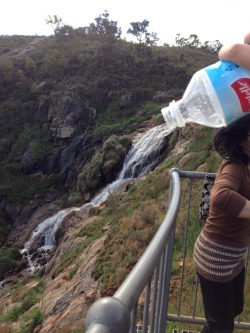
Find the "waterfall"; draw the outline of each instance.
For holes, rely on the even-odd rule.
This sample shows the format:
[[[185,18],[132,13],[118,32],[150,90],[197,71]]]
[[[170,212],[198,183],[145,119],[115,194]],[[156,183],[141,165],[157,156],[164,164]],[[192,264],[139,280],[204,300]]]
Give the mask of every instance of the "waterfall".
[[[139,140],[135,142],[125,158],[123,168],[115,181],[107,186],[97,195],[91,200],[91,202],[77,208],[75,207],[62,210],[51,217],[46,219],[35,228],[29,240],[25,245],[21,252],[26,255],[29,263],[29,270],[33,272],[43,266],[33,260],[34,254],[32,248],[36,243],[37,252],[42,253],[44,258],[56,247],[55,234],[60,227],[65,217],[74,211],[80,211],[89,206],[97,206],[106,201],[110,194],[117,189],[120,185],[129,180],[137,178],[153,169],[159,162],[160,152],[165,139],[172,131],[164,125],[157,126],[149,130],[144,134],[143,134]],[[42,244],[39,244],[37,249],[38,240],[42,240]]]
[[[125,158],[122,170],[118,176],[117,180],[110,184],[105,187],[102,192],[92,199],[91,203],[96,206],[98,206],[108,198],[111,193],[115,190],[123,183],[131,179],[137,178],[150,171],[159,163],[160,151],[162,148],[162,144],[164,140],[172,131],[165,125],[159,125],[149,130],[141,136],[139,140],[135,142]]]
[[[123,169],[118,177],[119,179],[130,178],[136,178],[146,173],[154,168],[159,162],[159,158],[163,140],[172,132],[165,124],[153,128],[148,131],[136,142],[128,153],[125,159]]]

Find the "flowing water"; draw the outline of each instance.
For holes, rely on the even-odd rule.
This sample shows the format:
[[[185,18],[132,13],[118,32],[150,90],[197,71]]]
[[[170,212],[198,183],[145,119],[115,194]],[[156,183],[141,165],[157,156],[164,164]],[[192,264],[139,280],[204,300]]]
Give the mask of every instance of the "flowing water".
[[[148,131],[137,141],[133,144],[125,159],[123,167],[117,179],[112,183],[108,185],[97,195],[91,200],[91,202],[77,208],[75,207],[62,210],[51,217],[46,219],[35,228],[29,240],[25,245],[23,250],[20,252],[26,253],[29,264],[29,270],[32,272],[39,268],[32,259],[32,252],[31,254],[32,245],[35,244],[38,239],[43,239],[42,245],[38,248],[38,252],[46,253],[50,253],[56,246],[55,234],[60,227],[65,217],[73,211],[80,211],[89,206],[98,206],[107,200],[110,194],[125,182],[139,177],[156,167],[159,162],[160,154],[165,138],[172,132],[164,124],[153,128]]]

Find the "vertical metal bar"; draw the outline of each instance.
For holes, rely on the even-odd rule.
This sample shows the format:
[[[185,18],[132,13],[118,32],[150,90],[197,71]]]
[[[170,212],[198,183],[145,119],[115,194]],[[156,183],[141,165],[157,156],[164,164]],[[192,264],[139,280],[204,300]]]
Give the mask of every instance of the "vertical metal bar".
[[[173,182],[172,177],[170,177],[169,192],[168,203],[170,203],[172,198],[173,192]],[[156,326],[154,320],[154,325],[150,325],[150,333],[157,333],[158,324],[158,322]],[[170,280],[171,270],[171,266],[169,267],[170,271],[170,273],[168,270],[169,276],[169,283],[168,287],[170,290]],[[158,312],[156,307],[156,313],[157,323],[158,321]],[[155,306],[154,309],[152,307],[152,312],[155,311]],[[162,267],[161,263],[163,262],[161,260],[160,262],[161,267]],[[160,330],[162,325],[160,323]],[[165,254],[166,250],[166,248],[164,252]],[[157,266],[158,268],[159,270],[159,266]],[[159,290],[158,295],[160,292]],[[161,282],[161,277],[160,280]],[[154,332],[153,330],[154,327]],[[164,274],[164,271],[163,272]],[[156,303],[155,304],[156,306]],[[154,319],[155,321],[155,318]]]
[[[192,314],[193,318],[196,316],[196,312],[197,300],[198,292],[199,284],[199,280],[197,275],[196,276],[195,292],[194,299],[193,316]]]
[[[192,181],[190,178],[189,186],[188,199],[187,214],[185,226],[185,239],[183,253],[183,258],[181,276],[180,291],[178,305],[178,316],[180,315],[181,309],[181,303],[183,287],[184,276],[185,266],[186,253],[187,247],[188,229],[189,220],[190,208],[190,201],[192,189]]]
[[[158,290],[158,294],[156,308],[156,317],[155,326],[154,333],[158,333],[159,332],[158,330],[160,314],[161,299],[163,283],[164,264],[165,260],[165,255],[166,251],[164,249],[164,251],[161,258],[160,268],[159,285]]]
[[[143,322],[142,333],[147,333],[148,329],[148,325],[149,309],[150,300],[151,288],[151,278],[150,278],[147,284],[146,288],[146,292],[144,304]]]
[[[173,227],[173,229],[171,233],[170,238],[166,247],[166,257],[164,275],[164,280],[162,298],[161,308],[160,319],[160,333],[164,333],[166,329],[166,324],[168,308],[169,295],[170,291],[171,273],[172,264],[173,250],[174,241],[175,233],[175,227]]]
[[[136,322],[137,312],[138,304],[137,301],[131,313],[131,322],[130,329],[130,333],[134,333],[135,331]]]
[[[158,289],[159,271],[159,264],[158,264],[155,269],[154,274],[154,285],[152,301],[151,317],[150,324],[150,333],[152,333],[154,332],[155,318],[156,302],[158,293]]]
[[[168,308],[169,294],[170,290],[171,276],[172,261],[174,240],[175,230],[176,223],[174,223],[172,230],[170,234],[169,240],[167,243],[165,251],[166,255],[165,256],[166,260],[164,260],[163,291],[161,297],[161,308],[159,320],[159,331],[160,333],[164,333],[166,328],[166,323]],[[169,195],[169,200],[171,200],[171,198],[173,191],[173,183],[172,178],[170,182]]]

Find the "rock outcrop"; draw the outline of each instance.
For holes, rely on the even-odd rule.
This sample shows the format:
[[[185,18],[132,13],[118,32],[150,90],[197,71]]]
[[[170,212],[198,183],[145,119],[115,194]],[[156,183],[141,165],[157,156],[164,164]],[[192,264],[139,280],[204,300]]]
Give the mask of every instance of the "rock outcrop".
[[[45,278],[46,286],[43,297],[42,308],[45,318],[43,323],[39,330],[40,333],[57,332],[67,328],[71,330],[84,326],[84,320],[89,307],[94,301],[100,297],[98,282],[94,281],[91,276],[92,268],[98,253],[103,246],[106,238],[106,233],[79,254],[72,264],[68,266],[66,270],[54,277],[53,272],[59,260],[63,254],[76,246],[82,241],[82,238],[76,236],[79,231],[84,225],[92,222],[94,217],[89,217],[88,212],[84,211],[70,217],[70,219],[65,219],[66,228],[55,256],[51,259],[46,269]],[[76,273],[72,276],[72,271],[77,268]]]

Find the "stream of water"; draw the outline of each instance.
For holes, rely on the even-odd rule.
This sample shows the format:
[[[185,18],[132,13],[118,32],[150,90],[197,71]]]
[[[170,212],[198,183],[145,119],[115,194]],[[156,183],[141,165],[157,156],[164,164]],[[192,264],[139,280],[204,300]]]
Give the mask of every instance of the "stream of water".
[[[65,217],[73,211],[80,211],[89,205],[98,206],[107,200],[110,194],[116,190],[123,183],[131,179],[137,178],[148,172],[157,166],[159,162],[160,154],[164,140],[171,132],[165,125],[160,125],[148,130],[145,134],[140,137],[140,139],[133,144],[125,159],[123,167],[117,179],[112,183],[108,185],[88,203],[78,208],[75,207],[59,211],[54,215],[46,219],[35,228],[29,240],[25,245],[21,252],[26,253],[29,264],[29,270],[32,272],[38,268],[36,264],[32,261],[32,256],[30,252],[33,243],[39,238],[39,239],[43,238],[43,245],[37,250],[40,252],[51,252],[56,246],[55,234],[60,227]]]

